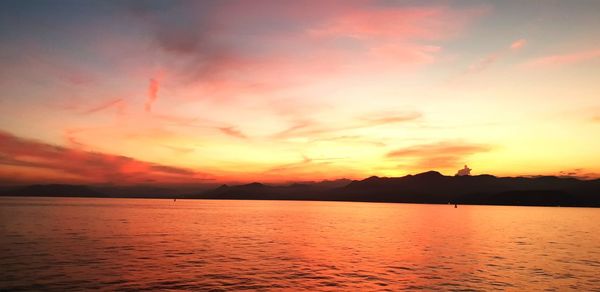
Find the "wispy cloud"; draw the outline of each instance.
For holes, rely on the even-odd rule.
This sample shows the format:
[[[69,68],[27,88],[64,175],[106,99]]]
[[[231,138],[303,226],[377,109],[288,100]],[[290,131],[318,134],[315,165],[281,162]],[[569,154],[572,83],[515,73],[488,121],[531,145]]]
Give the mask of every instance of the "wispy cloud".
[[[419,112],[383,112],[379,113],[374,113],[364,116],[360,119],[365,122],[364,126],[374,126],[388,124],[400,123],[405,122],[414,121],[421,118],[422,114]]]
[[[122,113],[124,106],[124,100],[121,98],[117,98],[105,102],[98,105],[82,111],[83,114],[90,114],[102,111],[109,108],[116,107],[120,113],[121,111]]]
[[[428,6],[403,3],[396,5],[383,5],[370,1],[332,1],[326,4],[309,1],[286,2],[268,1],[250,4],[243,2],[184,2],[165,4],[151,2],[131,5],[130,11],[145,24],[156,48],[166,54],[168,62],[160,63],[173,73],[171,77],[188,84],[193,84],[207,93],[203,97],[217,100],[232,99],[244,92],[253,91],[262,93],[280,89],[278,85],[294,83],[298,80],[345,70],[353,66],[377,70],[384,66],[398,69],[398,65],[428,64],[434,62],[437,55],[442,49],[438,42],[454,37],[462,33],[468,25],[487,12],[487,7],[479,6],[470,8],[458,9],[443,5]],[[335,44],[339,39],[347,39],[356,44],[348,47]],[[281,23],[281,26],[263,26],[265,19],[273,23]],[[289,49],[291,44],[301,47],[304,53]],[[244,78],[239,78],[240,72],[244,72]]]
[[[153,78],[152,77],[149,81],[148,93],[147,94],[147,99],[144,106],[146,112],[151,112],[152,110],[152,106],[157,99],[158,98],[159,84],[158,80]]]
[[[523,48],[527,43],[527,40],[525,39],[519,39],[515,41],[510,45],[510,49],[513,50],[519,50]]]
[[[76,138],[76,134],[82,130],[80,129],[66,129],[64,132],[64,137],[67,143],[73,148],[81,148],[85,146],[85,145]]]
[[[485,152],[492,150],[491,146],[487,145],[458,142],[450,142],[446,141],[437,143],[416,145],[395,150],[387,153],[386,158],[411,161],[410,167],[421,169],[429,169],[440,168],[445,169],[455,167],[465,163],[468,156],[478,153]]]
[[[358,39],[377,38],[409,40],[407,39],[418,39],[429,40],[446,38],[455,33],[474,16],[479,16],[483,12],[482,8],[468,11],[456,11],[444,6],[430,7],[417,7],[397,6],[381,7],[371,6],[358,9],[349,9],[332,18],[322,26],[309,30],[312,35],[319,37],[349,37]]]
[[[341,123],[336,125],[326,124],[328,125],[309,120],[301,120],[274,135],[275,138],[286,138],[304,136],[318,136],[324,134],[331,134],[344,131],[373,127],[389,124],[403,123],[415,121],[422,117],[422,114],[417,112],[387,112],[383,113],[374,113],[370,115],[361,116],[346,123]]]
[[[32,169],[43,169],[50,170],[59,175],[64,173],[66,182],[75,176],[78,181],[92,183],[106,183],[135,184],[152,182],[163,183],[177,183],[211,179],[211,175],[180,167],[175,167],[137,160],[126,156],[87,151],[48,144],[32,140],[25,139],[0,131],[0,155],[4,158],[0,160],[0,165],[13,166]],[[27,181],[28,177],[14,177],[15,181]]]
[[[171,150],[177,154],[188,154],[194,152],[195,150],[194,148],[188,147],[177,146],[169,145],[163,145],[163,147],[164,147]]]
[[[350,39],[361,44],[368,52],[362,57],[380,66],[391,66],[432,63],[436,61],[438,53],[442,51],[440,41],[451,38],[463,32],[466,26],[487,12],[488,8],[484,7],[479,7],[463,10],[456,10],[446,6],[426,6],[394,5],[386,6],[369,5],[355,8],[345,9],[329,19],[324,20],[322,24],[308,30],[309,35],[319,39]]]
[[[480,60],[470,65],[466,71],[467,74],[470,74],[479,73],[485,70],[494,64],[498,60],[501,55],[497,53],[493,53],[488,55]]]
[[[515,53],[523,48],[527,42],[526,39],[519,39],[512,42],[508,48],[504,48],[488,54],[488,55],[470,65],[467,69],[463,74],[471,74],[480,73],[486,70],[500,60],[504,58],[511,53]]]
[[[336,160],[345,159],[341,157],[314,158],[310,158],[305,155],[302,155],[302,160],[295,162],[287,163],[274,166],[265,171],[264,174],[268,175],[271,174],[286,174],[303,173],[307,173],[314,172],[317,168],[325,166],[330,165],[336,161]]]
[[[242,139],[247,139],[248,137],[243,133],[239,130],[234,127],[230,126],[228,127],[219,127],[218,129],[223,133],[230,136]]]
[[[600,58],[600,49],[588,49],[590,50],[585,50],[544,56],[538,57],[527,62],[524,65],[528,67],[540,67],[557,66],[573,64],[595,59]]]
[[[341,175],[331,170],[360,168],[357,173],[377,171],[377,167],[402,164],[414,167],[455,166],[478,149],[452,149],[448,145],[472,145],[459,142],[424,144],[420,153],[411,153],[388,147],[433,142],[453,135],[483,142],[491,131],[507,132],[515,121],[523,130],[501,141],[511,150],[498,156],[516,163],[537,150],[508,146],[519,141],[519,135],[536,132],[542,140],[552,133],[536,130],[538,119],[537,100],[554,92],[548,111],[577,104],[588,108],[596,91],[593,83],[568,93],[562,83],[584,84],[594,77],[581,70],[553,76],[527,74],[511,63],[542,50],[547,53],[529,61],[533,67],[594,63],[600,54],[597,47],[574,47],[573,51],[548,51],[555,48],[597,41],[579,36],[590,36],[591,26],[583,27],[576,37],[556,24],[541,20],[553,35],[551,40],[528,27],[527,13],[504,14],[512,10],[502,6],[492,12],[492,5],[446,1],[312,0],[284,1],[110,1],[73,2],[41,13],[34,5],[20,4],[6,6],[6,34],[2,34],[2,56],[0,121],[14,133],[37,136],[45,141],[63,141],[64,151],[87,157],[92,149],[106,153],[121,154],[174,165],[202,162],[203,167],[228,168],[236,178],[290,162],[290,173]],[[550,118],[547,122],[562,129],[594,127],[600,123],[597,111],[585,111],[568,121]],[[446,76],[473,82],[473,86],[446,90],[435,85]],[[317,155],[351,156],[356,162],[336,161],[317,168]],[[63,170],[57,161],[52,162],[52,172],[82,177],[77,170]],[[547,172],[554,150],[535,155],[546,161],[538,166]],[[574,133],[571,148],[590,140]],[[148,166],[142,173],[160,173],[170,169]],[[418,113],[404,110],[408,108],[427,109],[427,121]],[[510,168],[507,163],[496,162],[489,170]],[[562,150],[560,160],[580,154]],[[508,38],[516,26],[524,34]],[[39,163],[24,156],[17,159],[23,163]],[[306,162],[297,153],[316,155]],[[494,20],[510,17],[511,23],[499,23]],[[586,19],[575,18],[577,24],[593,23]],[[510,87],[519,83],[527,85],[519,90]],[[270,176],[295,176],[281,172]],[[41,161],[48,159],[38,155],[31,156]],[[109,176],[109,171],[97,171],[103,176]],[[51,24],[52,30],[39,29]],[[528,82],[530,76],[540,82]],[[125,177],[137,176],[129,171]],[[501,115],[508,108],[510,115]]]

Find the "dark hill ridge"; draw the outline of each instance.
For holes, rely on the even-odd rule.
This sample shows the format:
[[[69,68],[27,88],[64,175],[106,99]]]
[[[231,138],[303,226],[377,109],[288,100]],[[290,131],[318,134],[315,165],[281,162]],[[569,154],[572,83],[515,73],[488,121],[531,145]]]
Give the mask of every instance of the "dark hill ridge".
[[[332,188],[323,186],[317,183],[310,184],[308,183],[301,184],[297,183],[281,186],[276,186],[266,185],[259,183],[252,183],[248,184],[231,186],[223,185],[213,190],[208,191],[198,195],[190,196],[188,198],[224,199],[242,199],[265,200],[320,200],[323,195]]]
[[[435,203],[488,204],[519,205],[554,205],[577,206],[600,206],[600,180],[585,181],[572,178],[561,178],[548,176],[531,178],[521,177],[497,177],[489,175],[469,176],[444,176],[437,172],[430,171],[425,173],[395,178],[381,178],[373,177],[360,181],[356,181],[335,191],[341,197],[348,197],[356,200],[368,196],[372,201],[391,202]]]
[[[399,177],[380,177],[374,176],[361,180],[352,181],[346,180],[294,183],[287,185],[269,185],[256,182],[242,185],[222,185],[206,191],[196,191],[195,194],[187,195],[168,189],[151,189],[140,187],[122,189],[114,187],[93,187],[78,185],[34,185],[18,188],[3,192],[2,195],[27,196],[123,197],[171,198],[210,199],[271,200],[301,200],[424,203],[444,204],[448,203],[494,205],[575,206],[600,207],[600,179],[586,180],[548,176],[532,177],[497,177],[490,175],[464,176],[445,176],[434,170],[418,174]]]
[[[562,178],[550,176],[534,177],[497,177],[490,175],[466,176],[445,176],[435,171],[429,171],[423,173],[401,177],[380,177],[374,176],[358,181],[352,181],[346,186],[334,188],[317,188],[312,185],[271,186],[257,183],[233,186],[222,186],[216,189],[192,197],[195,198],[218,199],[289,200],[315,200],[416,203],[429,203],[444,204],[448,203],[469,204],[508,205],[560,206],[581,206],[600,207],[600,180],[580,180],[573,178]]]

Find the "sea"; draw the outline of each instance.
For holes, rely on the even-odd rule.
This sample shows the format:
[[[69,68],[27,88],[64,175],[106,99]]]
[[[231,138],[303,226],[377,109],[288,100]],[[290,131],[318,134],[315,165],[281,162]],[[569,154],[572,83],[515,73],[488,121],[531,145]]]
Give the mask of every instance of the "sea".
[[[1,197],[0,202],[0,291],[32,290],[59,291],[93,290],[276,291],[388,291],[411,290],[482,291],[499,290],[538,291],[600,291],[600,209],[588,208],[492,206],[442,205],[344,202],[135,199],[20,197]]]

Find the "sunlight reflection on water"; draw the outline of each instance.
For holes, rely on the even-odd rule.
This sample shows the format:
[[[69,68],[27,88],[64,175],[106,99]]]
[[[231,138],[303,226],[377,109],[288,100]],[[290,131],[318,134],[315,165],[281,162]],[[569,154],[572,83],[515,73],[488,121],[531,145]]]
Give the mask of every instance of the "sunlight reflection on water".
[[[0,290],[49,289],[61,290],[105,288],[126,290],[151,289],[215,289],[219,290],[260,289],[328,290],[473,289],[479,290],[502,289],[537,290],[545,288],[591,290],[600,288],[600,209],[484,206],[460,206],[400,204],[331,202],[177,200],[52,198],[0,198]]]

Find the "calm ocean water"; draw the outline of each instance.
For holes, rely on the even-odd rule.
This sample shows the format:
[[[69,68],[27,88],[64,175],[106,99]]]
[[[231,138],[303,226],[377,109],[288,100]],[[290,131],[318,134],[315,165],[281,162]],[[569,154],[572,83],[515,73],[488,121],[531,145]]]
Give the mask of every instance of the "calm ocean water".
[[[0,290],[67,290],[104,288],[110,290],[168,289],[181,290],[303,290],[341,290],[354,291],[414,289],[467,290],[600,290],[600,209],[484,206],[458,206],[367,203],[331,202],[173,200],[54,198],[0,198]]]

